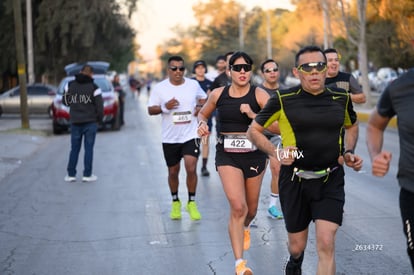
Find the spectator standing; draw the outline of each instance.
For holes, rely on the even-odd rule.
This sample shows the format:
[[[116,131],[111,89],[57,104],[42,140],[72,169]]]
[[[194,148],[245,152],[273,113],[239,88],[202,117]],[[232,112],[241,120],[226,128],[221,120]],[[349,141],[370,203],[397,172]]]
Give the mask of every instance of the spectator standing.
[[[288,275],[301,274],[301,268],[308,237],[309,223],[315,221],[316,245],[318,256],[317,274],[334,275],[336,270],[335,261],[335,244],[336,232],[342,223],[345,198],[344,183],[344,168],[338,161],[340,157],[342,147],[340,135],[342,127],[346,128],[344,160],[345,164],[357,171],[362,168],[362,159],[354,153],[358,135],[358,126],[356,114],[348,93],[343,90],[325,87],[326,67],[326,58],[322,50],[315,46],[308,46],[301,49],[295,56],[295,66],[293,70],[294,75],[300,79],[301,85],[277,92],[256,117],[249,129],[247,134],[250,140],[261,150],[272,156],[280,159],[281,163],[279,186],[281,206],[284,214],[285,224],[288,234],[288,249],[290,256],[283,271]],[[278,121],[282,137],[283,149],[276,148],[266,137],[262,132],[275,121]]]
[[[204,60],[197,60],[193,65],[193,74],[195,74],[194,79],[199,83],[201,87],[208,96],[209,91],[212,84],[212,81],[206,78],[207,69],[207,65]],[[210,135],[201,137],[201,141],[202,149],[201,147],[202,155],[202,159],[201,176],[209,176],[210,173],[207,168],[207,165],[209,153],[209,143]],[[207,122],[210,133],[212,129],[212,118],[210,117]]]
[[[102,90],[93,82],[93,68],[88,65],[84,65],[79,74],[75,74],[75,80],[70,81],[65,87],[62,99],[63,104],[70,107],[70,119],[71,147],[67,169],[67,174],[63,180],[70,182],[76,181],[76,170],[79,154],[82,144],[82,139],[84,139],[84,167],[82,181],[87,182],[97,181],[97,176],[92,174],[93,166],[93,153],[98,124],[103,120],[103,107]]]
[[[157,115],[161,114],[162,120],[162,144],[164,156],[168,169],[168,182],[172,198],[172,206],[170,214],[170,218],[174,220],[181,219],[181,203],[178,194],[180,165],[181,159],[184,159],[184,165],[187,177],[188,202],[186,208],[192,220],[198,220],[202,218],[195,201],[197,182],[197,176],[196,169],[199,152],[199,140],[197,136],[197,121],[196,117],[201,105],[207,96],[200,86],[197,81],[184,77],[185,66],[184,65],[184,59],[180,56],[172,56],[168,59],[167,66],[167,70],[168,78],[158,83],[154,86],[148,102],[148,113],[151,115]]]
[[[392,156],[390,152],[382,149],[384,137],[384,132],[390,120],[395,116],[398,118],[398,127],[400,150],[397,178],[400,186],[399,203],[404,233],[407,239],[407,252],[414,272],[414,242],[413,238],[414,218],[414,119],[414,112],[413,108],[414,104],[414,69],[411,69],[390,84],[381,95],[376,107],[370,116],[368,123],[366,139],[368,149],[372,163],[372,172],[374,176],[382,177],[388,173]]]

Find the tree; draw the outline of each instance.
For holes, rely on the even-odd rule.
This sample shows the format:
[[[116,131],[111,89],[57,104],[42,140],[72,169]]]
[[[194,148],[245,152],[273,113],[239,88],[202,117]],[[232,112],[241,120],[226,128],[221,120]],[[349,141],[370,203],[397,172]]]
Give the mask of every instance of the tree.
[[[33,0],[34,40],[34,52],[35,72],[38,79],[45,72],[52,74],[52,82],[57,83],[64,74],[64,66],[69,63],[90,60],[104,60],[111,63],[111,68],[121,71],[125,70],[129,61],[134,59],[137,47],[134,42],[135,34],[128,22],[127,15],[122,12],[124,6],[130,15],[135,8],[137,0],[94,0],[88,1],[74,0],[70,1],[60,0]],[[0,12],[1,33],[0,44],[2,51],[0,58],[0,71],[16,73],[16,57],[13,52],[14,48],[10,41],[14,41],[14,33],[5,30],[13,29],[12,10],[12,0],[2,1]],[[24,0],[18,0],[24,8]]]
[[[128,60],[133,59],[132,49],[134,49],[133,44],[134,33],[123,16],[120,13],[120,6],[113,0],[95,0],[85,2],[81,0],[74,0],[70,1],[60,0],[42,0],[38,7],[38,15],[36,18],[37,55],[42,61],[45,67],[44,69],[53,72],[59,72],[58,78],[63,71],[63,68],[66,64],[74,62],[83,62],[89,60],[104,60],[110,62],[113,66],[117,67],[117,58],[125,61],[124,53],[129,53]],[[122,68],[126,68],[126,63],[124,63]]]

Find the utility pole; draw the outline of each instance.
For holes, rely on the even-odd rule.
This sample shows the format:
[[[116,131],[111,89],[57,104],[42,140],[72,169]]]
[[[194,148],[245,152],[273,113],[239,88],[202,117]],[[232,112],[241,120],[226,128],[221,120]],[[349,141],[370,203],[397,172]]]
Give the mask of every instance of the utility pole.
[[[33,45],[33,41],[32,14],[32,6],[31,4],[32,0],[26,0],[26,8],[27,28],[27,48],[28,68],[28,83],[31,84],[35,82],[34,69]]]
[[[267,25],[267,58],[270,59],[272,58],[272,41],[271,34],[270,17],[269,10],[266,11]]]
[[[239,14],[239,43],[240,51],[243,51],[244,49],[244,30],[243,25],[244,15],[242,9],[240,9]]]
[[[25,67],[26,67],[24,55],[23,30],[21,14],[21,1],[12,1],[13,3],[14,20],[15,30],[16,55],[17,57],[17,69],[19,81],[20,89],[20,104],[22,129],[28,129],[30,128],[28,112],[27,96],[26,75],[26,71]]]
[[[330,27],[329,12],[327,0],[322,0],[322,4],[323,20],[324,39],[324,49],[330,48],[331,47],[330,34]]]

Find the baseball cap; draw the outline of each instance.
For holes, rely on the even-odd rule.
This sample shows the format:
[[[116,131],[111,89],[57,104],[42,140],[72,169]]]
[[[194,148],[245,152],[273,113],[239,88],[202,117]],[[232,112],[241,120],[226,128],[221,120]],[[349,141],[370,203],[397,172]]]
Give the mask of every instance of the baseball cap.
[[[195,73],[195,68],[200,65],[203,65],[205,69],[206,74],[207,72],[207,65],[205,61],[203,60],[198,60],[194,62],[193,69],[193,73]]]

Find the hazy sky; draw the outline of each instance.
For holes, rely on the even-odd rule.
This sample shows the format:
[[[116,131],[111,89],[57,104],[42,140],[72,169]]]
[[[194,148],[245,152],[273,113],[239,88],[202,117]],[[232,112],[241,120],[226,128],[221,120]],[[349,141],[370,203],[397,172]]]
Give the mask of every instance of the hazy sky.
[[[167,40],[175,35],[170,29],[176,25],[187,26],[195,24],[195,20],[193,14],[192,6],[200,1],[196,0],[140,0],[138,3],[138,12],[133,17],[133,26],[136,30],[138,34],[137,38],[139,43],[141,46],[141,54],[146,60],[151,59],[156,57],[156,46],[166,40]],[[248,9],[250,9],[254,6],[260,6],[264,8],[293,8],[289,0],[237,0],[241,3]]]

